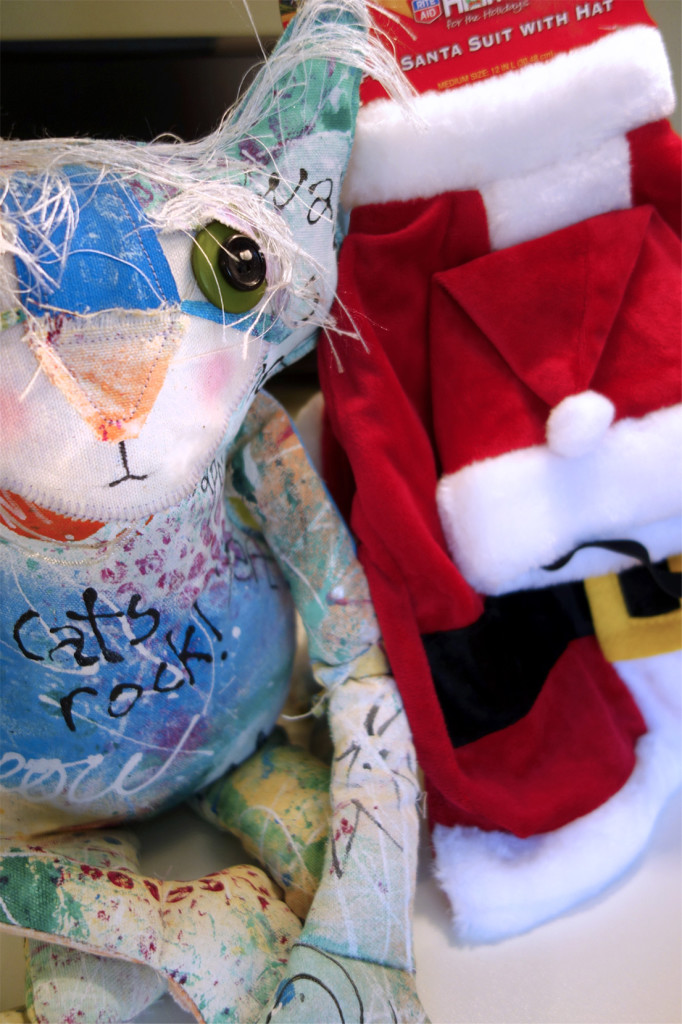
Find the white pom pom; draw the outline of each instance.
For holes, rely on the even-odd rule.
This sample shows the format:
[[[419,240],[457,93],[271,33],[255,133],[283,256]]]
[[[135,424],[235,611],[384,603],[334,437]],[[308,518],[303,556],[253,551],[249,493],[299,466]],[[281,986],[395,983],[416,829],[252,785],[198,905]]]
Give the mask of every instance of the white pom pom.
[[[605,396],[589,390],[569,397],[559,403],[551,412],[547,422],[546,435],[549,448],[555,454],[571,458],[577,457],[587,454],[597,445],[613,422],[615,411],[613,403]]]

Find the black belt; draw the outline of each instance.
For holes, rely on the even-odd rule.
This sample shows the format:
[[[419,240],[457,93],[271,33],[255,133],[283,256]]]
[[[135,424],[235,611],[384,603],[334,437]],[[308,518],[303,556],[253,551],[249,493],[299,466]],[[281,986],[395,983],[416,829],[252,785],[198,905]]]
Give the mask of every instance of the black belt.
[[[463,746],[514,723],[530,711],[552,669],[571,641],[595,634],[593,614],[584,581],[575,581],[485,598],[483,614],[473,624],[462,628],[423,634],[422,640],[453,747]],[[680,610],[680,600],[661,587],[659,581],[681,576],[671,572],[664,561],[653,566],[650,562],[624,571],[616,577],[630,619],[656,618]]]

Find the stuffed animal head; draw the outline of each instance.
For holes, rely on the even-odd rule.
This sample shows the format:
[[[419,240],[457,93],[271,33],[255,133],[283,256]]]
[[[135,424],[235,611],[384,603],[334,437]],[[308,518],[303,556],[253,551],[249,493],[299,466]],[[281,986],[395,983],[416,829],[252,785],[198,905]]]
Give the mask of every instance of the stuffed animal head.
[[[73,139],[4,143],[0,163],[2,212],[0,245],[3,370],[1,389],[3,440],[0,487],[59,514],[103,521],[129,520],[172,506],[192,491],[215,452],[235,436],[254,394],[273,372],[312,348],[315,331],[326,320],[336,284],[334,244],[339,189],[350,149],[357,105],[359,69],[390,65],[380,48],[367,42],[364,5],[360,0],[311,0],[297,16],[245,96],[211,136],[197,143],[158,142],[146,145]]]

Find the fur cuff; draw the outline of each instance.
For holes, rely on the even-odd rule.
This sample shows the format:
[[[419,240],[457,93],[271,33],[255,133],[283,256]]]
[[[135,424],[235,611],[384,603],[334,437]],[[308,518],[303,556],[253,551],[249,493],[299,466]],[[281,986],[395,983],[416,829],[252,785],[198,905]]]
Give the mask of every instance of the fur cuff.
[[[442,478],[437,492],[438,508],[451,556],[469,583],[482,593],[497,594],[589,575],[582,551],[563,571],[550,573],[543,569],[587,539],[636,539],[646,544],[653,559],[679,553],[682,495],[679,485],[679,454],[682,449],[682,406],[677,405],[638,419],[628,418],[615,423],[591,452],[576,458],[567,458],[540,444],[476,462]],[[600,566],[601,572],[617,571],[624,566],[622,556],[612,556],[608,566]],[[666,533],[657,528],[666,522],[670,526]]]
[[[647,843],[659,812],[682,780],[680,737],[680,652],[615,665],[644,714],[649,731],[638,743],[636,767],[624,787],[600,808],[555,831],[522,839],[503,832],[484,832],[474,828],[437,826],[433,833],[437,878],[452,904],[454,928],[459,939],[468,943],[493,942],[528,930],[597,894],[630,867]]]
[[[481,189],[494,183],[536,174],[540,169],[583,159],[595,160],[605,143],[640,126],[668,116],[675,107],[674,90],[664,45],[658,30],[649,26],[636,26],[611,33],[595,43],[494,78],[446,92],[429,91],[412,99],[413,119],[407,118],[403,107],[389,100],[375,100],[360,111],[350,165],[344,184],[342,200],[347,209],[364,204],[433,196],[450,190]]]

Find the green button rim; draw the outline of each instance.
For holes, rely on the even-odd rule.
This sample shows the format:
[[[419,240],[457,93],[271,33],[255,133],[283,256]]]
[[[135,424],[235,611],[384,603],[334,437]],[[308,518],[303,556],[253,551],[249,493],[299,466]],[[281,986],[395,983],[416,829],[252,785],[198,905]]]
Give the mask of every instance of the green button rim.
[[[198,285],[203,294],[213,305],[227,313],[246,313],[253,309],[260,301],[266,289],[267,279],[254,290],[244,291],[237,290],[227,282],[218,268],[218,251],[224,241],[235,235],[243,233],[218,221],[213,221],[199,231],[195,236],[191,260],[193,272]]]

